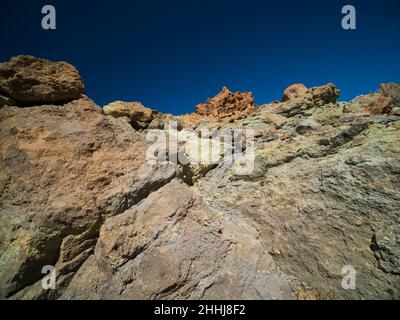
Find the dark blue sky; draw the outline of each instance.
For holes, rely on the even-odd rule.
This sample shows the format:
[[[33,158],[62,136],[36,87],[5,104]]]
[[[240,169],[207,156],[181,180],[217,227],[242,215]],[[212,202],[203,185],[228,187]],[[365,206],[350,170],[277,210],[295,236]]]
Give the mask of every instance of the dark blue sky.
[[[164,112],[179,114],[193,111],[195,105],[214,95],[225,85],[232,90],[253,91],[258,104],[281,98],[283,90],[292,83],[301,82],[309,86],[333,82],[343,91],[341,99],[348,100],[360,94],[375,91],[381,82],[393,81],[400,82],[400,0],[394,0],[311,0],[261,1],[243,0],[216,0],[114,1],[0,0],[0,60],[5,61],[16,54],[29,54],[53,60],[65,60],[75,65],[84,79],[88,93],[100,106],[115,100],[138,101]],[[57,10],[57,31],[45,31],[41,29],[41,7],[46,4],[53,4]],[[346,4],[353,4],[357,10],[357,31],[346,31],[341,28],[341,8]]]

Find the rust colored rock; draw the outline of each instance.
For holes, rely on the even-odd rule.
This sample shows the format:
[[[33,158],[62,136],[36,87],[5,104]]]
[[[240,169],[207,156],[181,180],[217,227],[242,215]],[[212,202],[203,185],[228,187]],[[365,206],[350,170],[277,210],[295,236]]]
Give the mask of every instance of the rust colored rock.
[[[375,93],[367,95],[360,96],[353,100],[353,105],[351,105],[352,109],[346,109],[346,111],[355,112],[367,112],[371,114],[388,114],[392,111],[393,105],[393,99],[380,93]]]
[[[384,83],[380,85],[380,91],[384,96],[389,97],[392,99],[394,107],[400,108],[400,83]]]
[[[329,83],[323,86],[315,87],[311,89],[313,97],[313,100],[315,100],[317,104],[322,104],[320,105],[331,103],[336,103],[336,102],[340,95],[340,90],[336,88],[335,84],[331,83]]]
[[[282,102],[288,101],[293,99],[296,98],[301,97],[309,93],[309,89],[303,84],[294,84],[290,86],[284,91],[284,93],[282,98]]]
[[[18,56],[11,59],[9,62],[0,64],[0,93],[9,97],[15,100],[21,104],[49,104],[70,101],[77,99],[85,92],[83,82],[77,70],[71,65],[65,62],[53,62],[29,56]]]
[[[244,93],[240,92],[232,93],[228,88],[224,87],[221,92],[214,97],[208,100],[206,103],[197,105],[197,113],[203,116],[211,116],[217,118],[221,118],[230,117],[238,113],[249,113],[253,112],[256,108],[253,95],[251,92],[246,92]]]

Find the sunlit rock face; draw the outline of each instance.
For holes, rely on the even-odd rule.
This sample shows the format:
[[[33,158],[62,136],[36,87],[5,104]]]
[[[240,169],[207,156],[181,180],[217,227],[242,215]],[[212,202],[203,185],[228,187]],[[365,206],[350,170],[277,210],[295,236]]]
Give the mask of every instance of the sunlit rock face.
[[[340,92],[333,83],[310,89],[298,83],[285,90],[282,101],[256,106],[252,93],[233,93],[225,88],[217,96],[198,106],[196,112],[182,116],[164,115],[137,102],[114,102],[102,109],[84,94],[84,85],[75,67],[63,62],[52,62],[26,56],[19,56],[0,66],[0,298],[15,299],[391,299],[400,297],[400,184],[400,140],[399,83],[382,84],[379,92],[367,94],[348,102],[337,102]],[[57,269],[57,290],[42,289],[42,268],[48,264]],[[344,266],[356,270],[355,289],[346,291],[342,284]],[[232,153],[239,150],[253,164],[251,172],[239,174],[242,163],[232,160]],[[235,142],[221,139],[225,131],[234,131],[242,138]],[[159,148],[155,149],[150,134],[158,138]],[[163,153],[167,161],[149,161],[160,158]],[[246,133],[251,131],[252,146]],[[171,141],[177,146],[171,150]]]

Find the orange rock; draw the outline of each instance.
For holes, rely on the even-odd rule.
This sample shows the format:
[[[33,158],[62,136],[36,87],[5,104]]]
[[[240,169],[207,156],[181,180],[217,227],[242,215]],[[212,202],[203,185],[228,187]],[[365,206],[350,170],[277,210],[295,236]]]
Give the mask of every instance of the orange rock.
[[[393,107],[393,101],[391,97],[385,96],[380,93],[375,93],[371,94],[357,97],[353,102],[356,108],[352,110],[345,110],[352,112],[367,112],[371,114],[389,114]]]
[[[284,91],[284,93],[282,98],[282,102],[288,101],[293,99],[299,97],[306,95],[308,92],[309,94],[309,89],[303,84],[294,84],[290,86]]]
[[[228,88],[224,87],[220,93],[213,98],[209,99],[206,103],[197,105],[197,114],[204,116],[212,116],[218,118],[224,118],[231,117],[238,113],[250,113],[256,110],[256,107],[254,103],[254,98],[252,92],[246,92],[244,93],[240,92],[232,93]]]

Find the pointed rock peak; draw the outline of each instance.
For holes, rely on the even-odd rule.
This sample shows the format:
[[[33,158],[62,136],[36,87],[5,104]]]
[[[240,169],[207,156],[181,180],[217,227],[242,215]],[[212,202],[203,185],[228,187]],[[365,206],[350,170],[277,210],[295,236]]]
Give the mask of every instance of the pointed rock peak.
[[[235,93],[231,92],[227,87],[223,87],[220,93],[218,93],[214,98],[208,99],[206,103],[200,104],[196,106],[197,114],[205,116],[211,116],[219,118],[224,118],[232,116],[237,113],[250,112],[255,109],[254,98],[252,92],[245,92],[243,93],[239,91]]]

